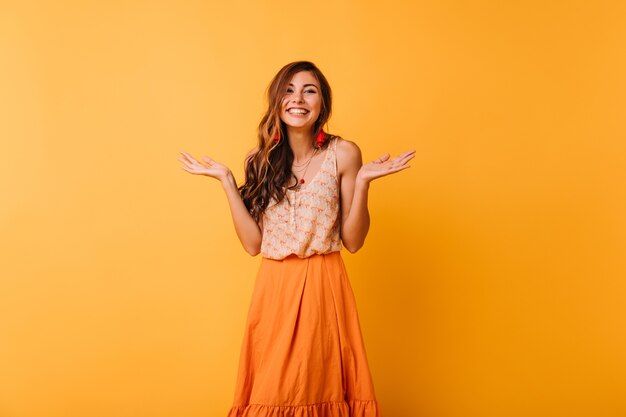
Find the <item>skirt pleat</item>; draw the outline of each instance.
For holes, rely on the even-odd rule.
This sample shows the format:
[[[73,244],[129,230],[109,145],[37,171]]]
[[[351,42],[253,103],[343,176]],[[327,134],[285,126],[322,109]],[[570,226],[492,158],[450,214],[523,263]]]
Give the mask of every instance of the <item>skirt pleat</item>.
[[[242,343],[233,405],[227,417],[382,417],[375,393],[360,326],[356,302],[340,251],[303,258],[292,255],[280,261],[262,257],[250,304]]]

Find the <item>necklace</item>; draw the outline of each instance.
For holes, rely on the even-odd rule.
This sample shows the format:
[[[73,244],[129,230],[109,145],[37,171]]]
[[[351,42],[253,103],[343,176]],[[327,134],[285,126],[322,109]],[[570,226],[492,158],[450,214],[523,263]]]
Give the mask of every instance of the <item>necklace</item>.
[[[295,176],[295,172],[299,172],[303,170],[304,170],[301,177],[298,181],[297,187],[296,190],[299,190],[300,186],[305,182],[304,177],[311,161],[317,152],[318,148],[315,148],[313,154],[306,163],[306,165],[303,169],[297,170],[293,170],[293,167],[292,170]],[[296,174],[296,178],[297,180],[297,176]]]
[[[305,162],[301,164],[297,164],[293,163],[292,166],[295,167],[300,167],[308,164],[312,158],[314,156],[317,149],[318,148],[314,148],[314,150],[310,158]]]

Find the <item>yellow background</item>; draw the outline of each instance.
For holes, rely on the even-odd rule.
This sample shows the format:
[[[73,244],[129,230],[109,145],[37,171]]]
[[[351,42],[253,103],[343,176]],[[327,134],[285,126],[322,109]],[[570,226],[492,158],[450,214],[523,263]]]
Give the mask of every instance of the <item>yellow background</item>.
[[[334,89],[335,105],[329,131],[357,142],[366,160],[411,149],[418,151],[410,169],[375,181],[370,188],[371,229],[365,245],[357,254],[343,253],[355,293],[376,391],[385,417],[610,417],[626,415],[626,262],[625,117],[626,77],[626,6],[620,1],[388,1],[291,2],[94,1],[0,2],[0,416],[5,417],[224,417],[232,402],[240,343],[259,258],[246,255],[235,234],[225,196],[216,180],[184,172],[177,160],[179,150],[210,156],[230,166],[241,182],[244,154],[256,144],[255,130],[264,109],[264,89],[283,64],[300,59],[313,60],[325,73]]]

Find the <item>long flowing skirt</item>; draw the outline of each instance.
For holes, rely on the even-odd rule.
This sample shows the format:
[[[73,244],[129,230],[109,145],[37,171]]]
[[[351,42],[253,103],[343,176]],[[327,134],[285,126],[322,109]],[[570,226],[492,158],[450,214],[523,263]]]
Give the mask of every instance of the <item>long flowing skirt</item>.
[[[249,309],[241,350],[233,405],[227,417],[382,417],[375,393],[360,326],[355,299],[340,251],[302,258],[292,255],[280,261],[262,257]]]

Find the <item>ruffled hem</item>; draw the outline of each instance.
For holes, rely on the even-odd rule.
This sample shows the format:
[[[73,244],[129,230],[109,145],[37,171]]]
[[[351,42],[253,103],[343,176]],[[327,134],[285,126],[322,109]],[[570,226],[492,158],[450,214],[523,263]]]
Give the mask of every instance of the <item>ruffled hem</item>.
[[[379,406],[377,400],[350,400],[341,402],[325,402],[313,404],[288,406],[282,405],[248,404],[250,405],[233,406],[226,417],[381,417]]]

